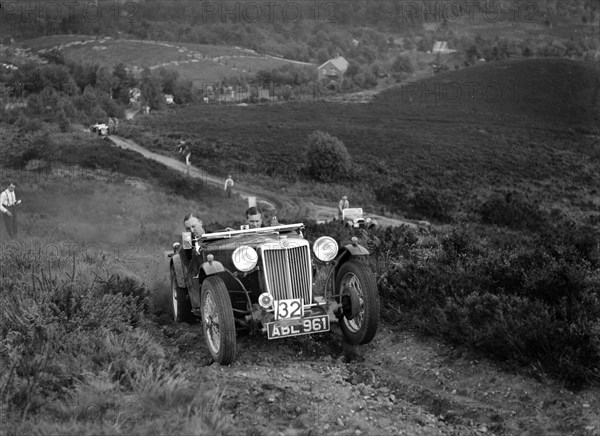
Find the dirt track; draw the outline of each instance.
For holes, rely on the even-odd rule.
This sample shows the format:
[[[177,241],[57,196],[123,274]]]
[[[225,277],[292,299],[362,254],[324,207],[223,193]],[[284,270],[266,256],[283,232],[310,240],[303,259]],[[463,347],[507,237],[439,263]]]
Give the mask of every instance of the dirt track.
[[[254,186],[249,186],[236,181],[235,192],[246,198],[254,195],[259,200],[265,200],[276,207],[280,216],[285,217],[289,220],[315,219],[322,216],[335,217],[337,213],[337,208],[313,203],[297,197],[291,198]],[[147,158],[152,159],[178,171],[185,173],[187,169],[186,164],[180,160],[150,151],[131,140],[112,135],[107,137],[117,146],[138,152]],[[223,188],[224,179],[210,174],[191,165],[190,176],[200,178],[206,183]],[[404,225],[415,229],[419,226],[411,222],[370,214],[381,226],[399,226]]]

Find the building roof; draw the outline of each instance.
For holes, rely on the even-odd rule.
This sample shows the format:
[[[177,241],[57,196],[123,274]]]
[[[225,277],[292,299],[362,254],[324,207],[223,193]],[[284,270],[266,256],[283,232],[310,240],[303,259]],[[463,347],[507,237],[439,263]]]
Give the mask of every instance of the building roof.
[[[338,70],[342,72],[342,73],[346,71],[349,65],[349,63],[345,58],[341,56],[337,56],[336,58],[333,58],[327,61],[318,67],[320,69],[328,63],[332,63]]]
[[[432,51],[432,53],[452,53],[456,51],[457,50],[452,50],[448,48],[448,44],[447,41],[435,41]]]

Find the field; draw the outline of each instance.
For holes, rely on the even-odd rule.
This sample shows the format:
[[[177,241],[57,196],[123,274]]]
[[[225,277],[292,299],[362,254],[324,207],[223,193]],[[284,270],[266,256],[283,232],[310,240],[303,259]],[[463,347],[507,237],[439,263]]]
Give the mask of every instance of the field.
[[[527,59],[486,64],[450,72],[388,90],[368,104],[330,103],[319,101],[284,104],[270,103],[244,107],[229,105],[199,105],[176,109],[139,118],[125,129],[127,135],[148,147],[169,152],[174,138],[185,136],[191,140],[196,163],[210,172],[221,173],[233,172],[240,180],[255,180],[275,184],[295,195],[316,196],[333,202],[341,192],[338,188],[301,182],[307,136],[314,130],[321,130],[341,138],[356,164],[356,178],[350,181],[360,201],[376,205],[373,190],[400,181],[413,190],[428,188],[437,190],[457,205],[457,216],[468,216],[492,193],[516,192],[541,202],[547,210],[557,209],[580,220],[586,220],[589,212],[598,213],[596,190],[600,182],[597,167],[600,156],[599,124],[600,119],[598,69],[594,65],[559,59]]]
[[[196,87],[201,88],[203,84],[217,82],[226,77],[255,72],[261,69],[271,69],[290,63],[284,59],[261,55],[251,50],[235,47],[138,40],[113,39],[109,37],[98,38],[70,35],[61,35],[24,41],[23,46],[34,51],[57,49],[68,59],[84,63],[95,63],[112,68],[119,63],[123,63],[138,75],[146,67],[153,69],[160,67],[178,71],[181,79],[191,80]]]

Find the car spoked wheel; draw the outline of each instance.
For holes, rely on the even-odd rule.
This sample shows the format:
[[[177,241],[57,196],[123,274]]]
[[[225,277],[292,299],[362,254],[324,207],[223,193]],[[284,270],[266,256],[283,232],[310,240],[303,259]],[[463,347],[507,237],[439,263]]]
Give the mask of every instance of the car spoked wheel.
[[[336,279],[336,288],[342,296],[342,304],[344,308],[344,313],[340,320],[340,326],[346,340],[352,344],[364,344],[370,342],[376,334],[380,315],[380,304],[378,291],[374,276],[366,264],[358,260],[350,260],[341,266]]]
[[[175,322],[189,321],[192,317],[191,306],[187,292],[187,289],[178,286],[177,281],[173,267],[170,268],[171,281],[171,311]]]
[[[215,361],[223,365],[229,364],[235,359],[236,351],[236,333],[232,305],[226,286],[220,277],[210,277],[203,281],[201,293],[202,317],[203,332],[207,346],[212,357]]]

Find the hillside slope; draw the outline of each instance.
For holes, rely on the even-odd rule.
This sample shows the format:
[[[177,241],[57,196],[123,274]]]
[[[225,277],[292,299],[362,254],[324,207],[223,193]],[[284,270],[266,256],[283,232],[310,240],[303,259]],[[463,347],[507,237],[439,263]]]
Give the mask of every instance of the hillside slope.
[[[456,206],[456,214],[460,216],[476,212],[482,200],[494,192],[516,191],[542,202],[545,208],[559,207],[585,218],[592,192],[600,183],[596,167],[600,153],[598,105],[591,100],[597,97],[598,73],[593,65],[565,60],[545,59],[526,59],[478,66],[442,74],[426,80],[403,85],[383,93],[368,104],[327,103],[323,101],[263,104],[247,106],[223,105],[193,105],[138,118],[122,133],[149,148],[166,150],[174,138],[186,137],[192,142],[195,159],[214,172],[235,174],[237,179],[257,179],[263,184],[278,184],[298,196],[307,192],[314,195],[317,190],[303,172],[308,134],[316,130],[325,131],[343,140],[355,164],[352,180],[358,196],[362,193],[363,203],[374,203],[375,191],[396,181],[405,184],[407,195],[425,189],[436,190]],[[471,104],[450,97],[454,89],[464,89],[463,100],[469,86],[477,90],[489,89],[488,98],[479,94]],[[322,185],[320,194],[329,201],[335,201],[339,192]],[[519,86],[516,99],[511,85],[525,82],[539,87]],[[391,201],[387,205],[402,212],[404,204]],[[564,191],[573,185],[579,186],[570,196],[565,196]],[[492,98],[493,88],[502,90],[498,98]],[[379,201],[385,204],[386,196],[382,195]]]
[[[552,128],[579,127],[587,129],[600,123],[600,66],[571,60],[555,58],[536,59],[521,59],[482,64],[456,71],[451,71],[385,91],[375,99],[375,107],[394,109],[401,104],[416,110],[429,110],[433,114],[444,114],[457,122],[464,116],[488,124],[503,122],[537,126],[546,124]]]

